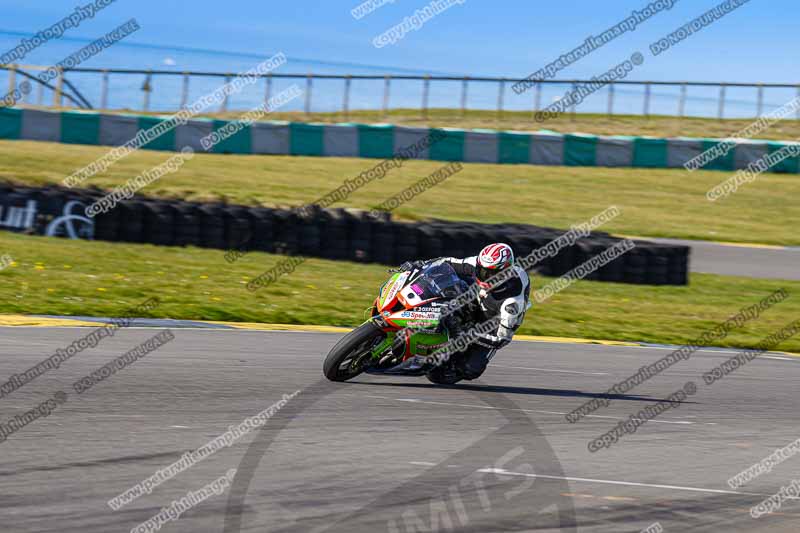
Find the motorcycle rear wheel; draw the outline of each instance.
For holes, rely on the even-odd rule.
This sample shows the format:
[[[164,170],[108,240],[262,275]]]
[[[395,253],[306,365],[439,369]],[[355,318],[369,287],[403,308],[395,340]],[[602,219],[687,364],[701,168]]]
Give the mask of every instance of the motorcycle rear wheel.
[[[443,365],[441,365],[436,367],[427,373],[426,376],[431,383],[442,385],[452,385],[462,380],[464,378],[459,373],[447,368]]]
[[[366,322],[343,337],[331,350],[324,361],[323,372],[328,380],[340,382],[346,381],[362,373],[364,369],[364,362],[369,360],[372,350],[387,334],[372,322]]]

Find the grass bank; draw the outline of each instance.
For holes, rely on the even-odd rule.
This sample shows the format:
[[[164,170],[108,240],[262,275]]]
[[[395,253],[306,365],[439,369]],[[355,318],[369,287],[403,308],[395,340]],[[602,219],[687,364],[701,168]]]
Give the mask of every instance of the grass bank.
[[[395,210],[395,216],[402,219],[435,218],[489,222],[513,222],[567,228],[613,205],[619,206],[623,214],[602,228],[606,231],[633,235],[789,245],[800,245],[800,235],[793,226],[800,217],[800,207],[794,198],[800,197],[800,180],[797,175],[765,174],[727,198],[711,203],[704,197],[707,190],[728,178],[730,173],[713,171],[688,172],[682,169],[646,169],[512,165],[465,164],[462,171]],[[295,206],[314,201],[380,161],[374,159],[198,154],[175,173],[169,174],[143,189],[142,194],[198,200],[219,200],[248,205]],[[59,183],[68,175],[108,152],[107,147],[21,141],[0,141],[0,179],[19,184],[39,185]],[[336,206],[371,208],[444,165],[434,161],[407,161],[402,168],[392,170],[381,180],[376,180],[355,192]],[[127,157],[103,173],[88,180],[85,184],[110,189],[167,160],[172,154],[142,150]]]
[[[301,324],[355,326],[363,320],[363,311],[372,303],[378,289],[388,276],[385,266],[310,259],[272,285],[250,293],[245,284],[284,257],[253,252],[230,264],[223,259],[224,251],[202,249],[93,242],[29,236],[0,232],[0,255],[8,253],[16,262],[0,272],[0,313],[117,316],[149,297],[158,297],[162,304],[152,312],[152,317]],[[791,296],[719,343],[724,346],[753,347],[761,339],[800,316],[800,282],[761,280],[723,276],[693,274],[689,287],[657,287],[582,281],[531,309],[519,333],[528,334],[681,344],[782,287]],[[778,349],[800,353],[800,337],[785,341]],[[550,280],[535,276],[534,291]]]

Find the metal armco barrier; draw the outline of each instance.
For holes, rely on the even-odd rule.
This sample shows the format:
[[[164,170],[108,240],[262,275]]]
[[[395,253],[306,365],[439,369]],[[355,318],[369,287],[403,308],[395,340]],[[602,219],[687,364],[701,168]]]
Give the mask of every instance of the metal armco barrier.
[[[511,90],[516,82],[525,80],[517,77],[455,76],[384,74],[328,74],[271,72],[261,75],[265,102],[269,97],[274,80],[304,80],[305,96],[302,109],[306,113],[318,111],[337,111],[330,103],[319,104],[320,96],[314,101],[315,87],[321,82],[334,83],[334,100],[341,103],[338,109],[346,118],[350,111],[359,108],[369,109],[362,102],[373,104],[375,95],[382,94],[380,111],[383,117],[387,117],[390,109],[418,108],[420,118],[427,118],[431,109],[459,107],[462,116],[467,110],[491,109],[500,120],[506,110],[531,111],[531,119],[552,93],[541,94],[549,88],[560,93],[579,84],[592,84],[595,80],[575,79],[540,79],[520,97]],[[198,72],[169,70],[94,68],[78,67],[64,70],[58,87],[41,84],[36,102],[31,95],[23,101],[28,104],[45,105],[44,88],[53,93],[53,106],[68,105],[86,109],[94,107],[149,110],[151,94],[157,94],[171,102],[171,110],[183,108],[189,100],[191,83],[197,84],[210,79],[220,86],[236,74],[229,72]],[[713,116],[715,110],[718,119],[726,118],[725,110],[735,104],[747,108],[742,116],[753,117],[761,116],[764,110],[765,90],[783,93],[784,101],[788,90],[800,96],[800,84],[789,83],[641,80],[620,79],[612,81],[602,90],[606,92],[606,105],[583,106],[581,112],[605,113],[609,116],[615,116],[615,101],[628,94],[629,98],[642,99],[642,107],[635,109],[638,115],[651,116],[651,100],[660,99],[663,103],[659,107],[661,113],[682,118],[687,117],[687,101],[707,103],[706,89],[718,89],[716,105],[709,102],[705,111],[697,116]],[[38,84],[35,73],[46,70],[49,66],[14,64],[0,66],[0,71],[8,70],[9,88],[13,87],[16,74]],[[86,76],[84,86],[100,88],[89,95],[94,101],[93,107],[67,79],[77,75]],[[238,96],[232,105],[227,99],[215,111],[252,108],[258,103]],[[142,86],[141,107],[131,102],[134,86]],[[469,98],[472,93],[497,103],[493,106],[480,104]],[[726,96],[728,87],[743,91],[737,99]],[[126,89],[110,91],[109,79],[119,80],[115,85]],[[61,87],[62,82],[80,98],[75,98]],[[689,95],[690,90],[700,92],[700,96]],[[431,92],[441,96],[431,101]],[[800,120],[800,108],[794,115]]]
[[[41,235],[175,246],[194,246],[227,250],[257,251],[391,265],[396,265],[408,260],[448,256],[462,257],[476,254],[485,245],[492,242],[508,242],[519,258],[561,236],[564,231],[523,224],[488,224],[437,220],[404,224],[392,220],[387,212],[376,218],[367,212],[349,209],[310,209],[302,216],[291,210],[159,200],[137,196],[92,219],[85,216],[84,208],[103,195],[103,191],[68,189],[59,187],[29,188],[0,185],[0,229]],[[689,247],[637,241],[636,247],[588,276],[589,280],[656,285],[688,285]],[[533,267],[542,275],[560,276],[622,240],[605,233],[595,232]]]

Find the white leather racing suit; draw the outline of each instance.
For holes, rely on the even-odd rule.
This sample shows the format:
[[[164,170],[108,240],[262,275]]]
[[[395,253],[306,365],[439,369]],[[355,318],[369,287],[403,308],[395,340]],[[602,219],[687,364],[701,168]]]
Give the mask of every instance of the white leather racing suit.
[[[527,272],[519,266],[510,267],[514,274],[508,280],[488,291],[481,289],[477,299],[484,321],[499,316],[500,322],[495,333],[481,336],[496,348],[503,347],[511,341],[515,332],[522,323],[526,312],[529,307],[530,281]],[[477,256],[473,256],[462,259],[451,257],[444,257],[422,262],[426,265],[448,263],[462,279],[471,284],[475,282]]]

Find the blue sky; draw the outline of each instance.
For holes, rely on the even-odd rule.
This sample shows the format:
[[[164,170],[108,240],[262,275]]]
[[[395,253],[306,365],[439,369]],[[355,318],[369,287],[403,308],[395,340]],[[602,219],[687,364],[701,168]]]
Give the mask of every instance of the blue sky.
[[[512,0],[467,0],[461,5],[455,5],[393,45],[378,49],[371,45],[372,39],[428,3],[424,0],[395,0],[358,21],[349,13],[359,0],[269,2],[245,0],[223,2],[204,0],[119,0],[92,19],[69,31],[59,42],[48,43],[25,58],[28,63],[53,63],[79,48],[83,38],[94,39],[134,16],[143,28],[120,44],[89,61],[85,66],[217,70],[244,70],[266,56],[282,50],[291,60],[283,70],[301,72],[388,72],[445,73],[502,76],[521,76],[532,72],[629,15],[632,10],[644,7],[651,0],[566,0],[556,1]],[[800,5],[796,0],[753,0],[658,57],[646,56],[645,64],[637,68],[630,79],[763,82],[800,82],[795,71]],[[560,77],[589,77],[602,72],[638,51],[646,52],[649,44],[718,4],[719,0],[678,0],[673,8],[658,15],[559,73]],[[4,16],[0,22],[0,47],[6,51],[23,36],[45,28],[73,10],[76,4],[73,0],[4,0]],[[220,52],[191,53],[184,48],[201,48]],[[165,48],[145,48],[135,45],[157,45]]]

